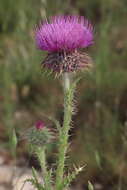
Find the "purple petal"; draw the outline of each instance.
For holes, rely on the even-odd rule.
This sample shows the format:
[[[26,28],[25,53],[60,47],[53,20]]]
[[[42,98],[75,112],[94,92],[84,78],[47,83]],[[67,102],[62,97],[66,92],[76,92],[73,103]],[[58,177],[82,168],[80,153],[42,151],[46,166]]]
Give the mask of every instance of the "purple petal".
[[[51,17],[49,22],[47,21],[46,21],[36,28],[35,37],[37,46],[39,49],[44,50],[50,52],[69,51],[72,51],[79,48],[83,48],[87,47],[92,44],[93,44],[93,29],[92,25],[88,22],[89,21],[83,18],[85,17],[79,16],[53,16],[55,17]]]

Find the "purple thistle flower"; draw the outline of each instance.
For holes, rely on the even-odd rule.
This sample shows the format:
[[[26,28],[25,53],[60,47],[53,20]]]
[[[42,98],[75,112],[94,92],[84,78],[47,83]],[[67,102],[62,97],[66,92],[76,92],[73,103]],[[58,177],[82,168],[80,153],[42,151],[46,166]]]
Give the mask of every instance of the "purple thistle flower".
[[[79,49],[88,47],[89,46],[93,44],[93,28],[89,21],[83,18],[85,17],[81,16],[55,16],[50,18],[49,22],[47,21],[44,22],[40,24],[41,25],[36,28],[35,34],[35,38],[37,47],[41,50],[48,51],[48,55],[44,61],[43,64],[44,67],[51,69],[56,72],[68,72],[75,71],[83,67],[88,67],[89,63],[91,62],[91,58],[86,55],[85,53],[81,52],[79,54]]]
[[[82,17],[76,16],[54,16],[56,17],[51,17],[50,22],[47,21],[40,25],[36,30],[36,39],[37,47],[42,50],[45,50],[49,52],[73,51],[74,50],[80,48],[88,47],[89,45],[93,44],[93,28],[91,24],[81,16]]]
[[[44,122],[39,120],[39,121],[36,122],[35,126],[37,130],[43,129],[45,127],[45,123]]]

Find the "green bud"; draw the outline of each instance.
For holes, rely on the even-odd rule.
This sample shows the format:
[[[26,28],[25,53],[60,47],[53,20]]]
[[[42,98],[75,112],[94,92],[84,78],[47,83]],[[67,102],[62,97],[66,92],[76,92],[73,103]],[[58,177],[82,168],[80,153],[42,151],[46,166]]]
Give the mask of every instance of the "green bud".
[[[53,138],[53,134],[48,128],[44,127],[43,129],[39,130],[35,128],[33,128],[30,130],[29,131],[27,136],[28,140],[31,145],[44,146],[47,144],[49,144]]]

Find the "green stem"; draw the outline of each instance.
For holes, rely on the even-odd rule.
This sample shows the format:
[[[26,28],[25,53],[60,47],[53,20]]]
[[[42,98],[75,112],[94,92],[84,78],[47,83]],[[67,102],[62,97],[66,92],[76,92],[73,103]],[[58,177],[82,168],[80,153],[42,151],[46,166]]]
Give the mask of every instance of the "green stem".
[[[36,152],[38,160],[40,164],[43,176],[45,190],[51,190],[50,181],[49,182],[49,177],[46,164],[45,149],[45,147],[41,148],[43,147],[38,147],[37,151]]]
[[[73,108],[73,98],[74,90],[70,87],[70,83],[69,74],[67,73],[66,72],[63,76],[64,95],[64,117],[63,126],[60,131],[59,138],[59,143],[58,158],[58,162],[56,174],[56,190],[62,190],[62,185],[64,173],[65,163],[66,155],[68,146],[68,142],[70,126],[72,116]]]

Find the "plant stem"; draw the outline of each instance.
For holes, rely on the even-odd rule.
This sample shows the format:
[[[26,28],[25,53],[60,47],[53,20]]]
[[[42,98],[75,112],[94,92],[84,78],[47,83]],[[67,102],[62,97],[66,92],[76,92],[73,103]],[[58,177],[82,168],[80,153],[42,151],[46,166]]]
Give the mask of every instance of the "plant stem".
[[[68,73],[64,73],[63,76],[63,86],[65,94],[67,90],[68,91],[70,87],[70,77]]]
[[[68,73],[64,73],[63,75],[63,79],[64,97],[64,117],[63,126],[60,130],[59,139],[59,144],[58,157],[58,161],[56,175],[56,186],[55,190],[63,190],[62,185],[64,173],[65,163],[66,155],[68,146],[68,142],[70,126],[72,116],[73,108],[73,99],[74,89],[72,89],[70,85],[70,80],[69,75]]]
[[[45,147],[41,148],[43,147],[38,147],[36,152],[38,160],[40,164],[41,168],[43,174],[44,186],[46,190],[51,190],[50,185],[48,173],[46,163],[45,151]]]

